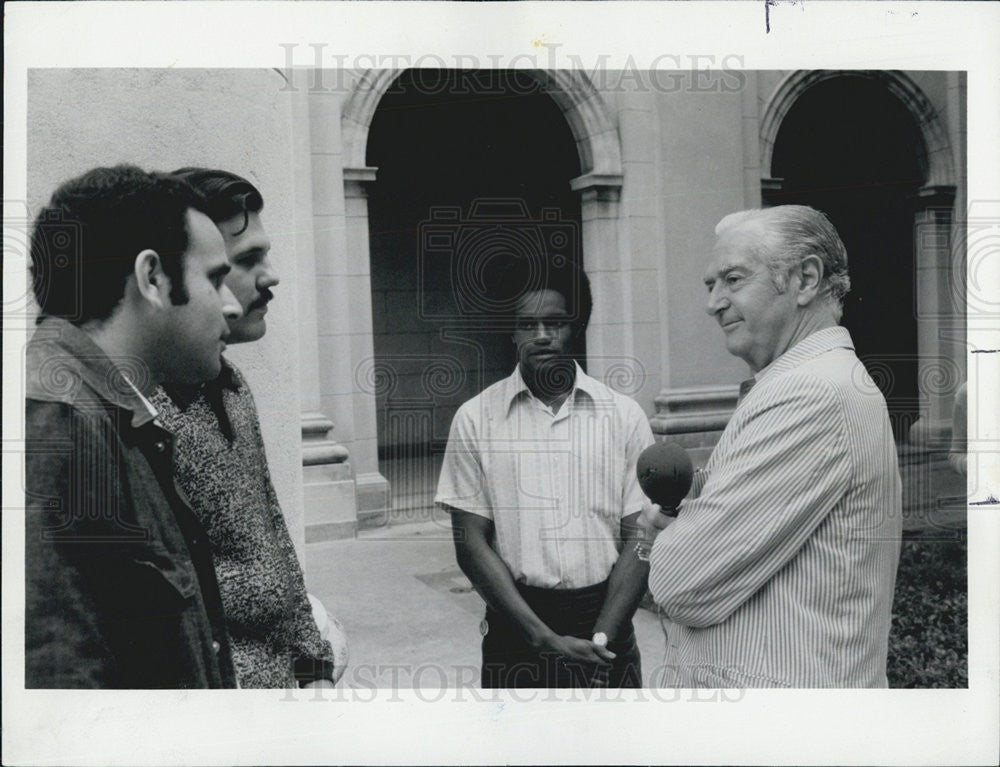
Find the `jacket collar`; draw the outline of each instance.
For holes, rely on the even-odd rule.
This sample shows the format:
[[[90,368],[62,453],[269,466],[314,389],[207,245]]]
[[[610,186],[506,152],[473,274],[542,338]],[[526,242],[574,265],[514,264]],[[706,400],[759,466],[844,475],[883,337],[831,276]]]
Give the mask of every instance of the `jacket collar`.
[[[132,414],[131,425],[137,428],[154,420],[157,415],[156,411],[140,393],[137,386],[147,374],[146,364],[138,358],[129,358],[113,361],[83,330],[62,318],[42,317],[28,345],[26,356],[26,397],[47,401],[73,405],[87,392]]]
[[[854,350],[853,342],[848,331],[843,326],[834,326],[816,332],[806,337],[757,373],[753,380],[758,383],[766,377],[778,374],[796,367],[809,360],[834,349],[841,348]]]

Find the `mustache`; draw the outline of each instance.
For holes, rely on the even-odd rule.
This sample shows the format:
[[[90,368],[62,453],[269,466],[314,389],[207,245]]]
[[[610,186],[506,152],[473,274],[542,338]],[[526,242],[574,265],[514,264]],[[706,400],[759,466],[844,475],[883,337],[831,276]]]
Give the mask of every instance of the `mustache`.
[[[266,306],[273,298],[273,293],[268,289],[263,290],[260,295],[260,296],[251,303],[248,307],[248,311],[249,311]]]

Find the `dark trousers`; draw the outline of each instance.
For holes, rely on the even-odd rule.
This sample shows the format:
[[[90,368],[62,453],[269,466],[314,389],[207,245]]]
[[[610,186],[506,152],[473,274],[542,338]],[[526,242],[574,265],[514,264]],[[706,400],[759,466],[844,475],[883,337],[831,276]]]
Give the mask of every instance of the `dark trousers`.
[[[539,652],[532,648],[517,625],[488,607],[485,620],[486,630],[482,645],[481,683],[483,688],[584,688],[593,687],[640,688],[642,679],[639,653],[631,621],[624,625],[617,636],[610,641],[607,648],[617,655],[610,668],[566,659],[551,652]],[[581,589],[543,589],[518,584],[519,592],[539,618],[557,634],[573,636],[589,640],[606,595],[607,581]]]

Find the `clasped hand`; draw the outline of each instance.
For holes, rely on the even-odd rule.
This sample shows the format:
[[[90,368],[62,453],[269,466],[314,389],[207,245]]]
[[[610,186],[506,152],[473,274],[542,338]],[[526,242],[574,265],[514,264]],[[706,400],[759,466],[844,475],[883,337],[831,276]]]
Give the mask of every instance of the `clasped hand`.
[[[670,522],[673,516],[663,513],[661,505],[650,503],[645,506],[640,514],[638,522],[642,535],[642,539],[648,541],[652,541]]]
[[[589,640],[566,635],[559,635],[554,633],[544,641],[544,648],[553,652],[569,660],[599,665],[609,665],[611,661],[615,659],[616,654],[604,647]]]

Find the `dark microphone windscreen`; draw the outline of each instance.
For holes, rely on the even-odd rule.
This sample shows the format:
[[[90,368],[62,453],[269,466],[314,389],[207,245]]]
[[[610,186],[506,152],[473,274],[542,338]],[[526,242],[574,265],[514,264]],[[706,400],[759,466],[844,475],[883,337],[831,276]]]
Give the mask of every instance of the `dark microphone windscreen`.
[[[676,443],[669,441],[661,441],[647,447],[640,455],[637,462],[637,475],[641,488],[651,501],[659,505],[665,510],[674,509],[687,494],[691,487],[693,475],[693,466],[687,452]]]

